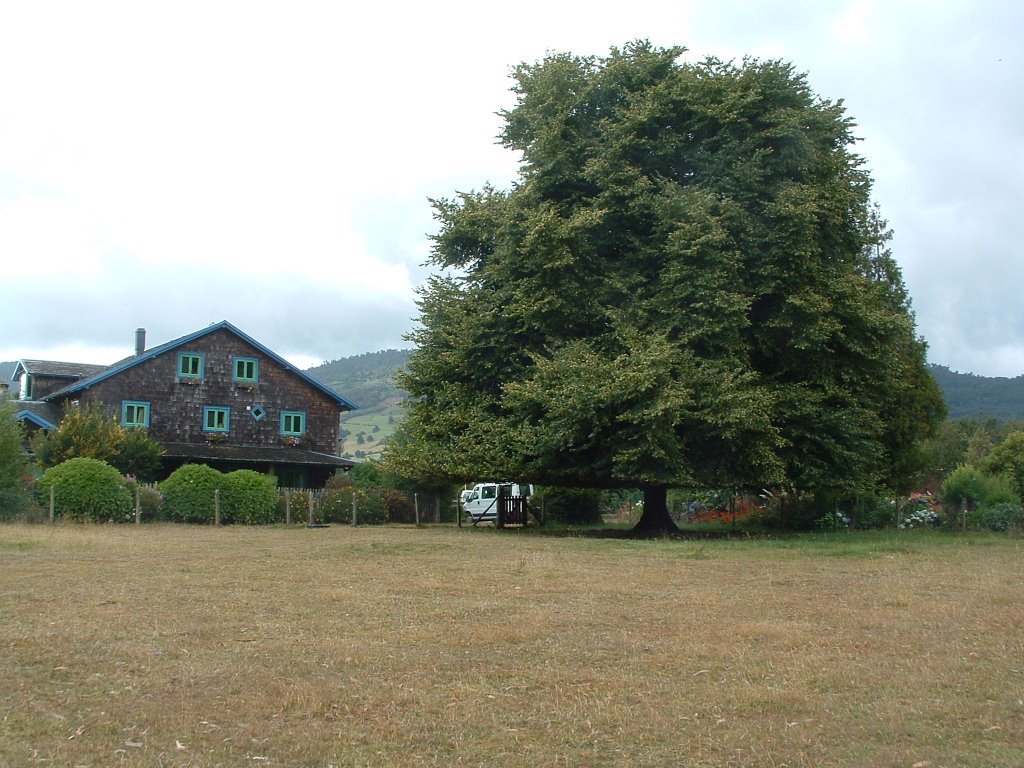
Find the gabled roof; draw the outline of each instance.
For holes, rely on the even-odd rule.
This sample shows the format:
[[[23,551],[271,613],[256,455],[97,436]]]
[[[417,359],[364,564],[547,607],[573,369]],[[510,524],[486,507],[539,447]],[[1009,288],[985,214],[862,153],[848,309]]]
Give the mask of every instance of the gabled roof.
[[[15,401],[20,408],[15,414],[15,421],[27,421],[45,430],[56,430],[61,420],[61,414],[59,408],[54,404],[37,401]]]
[[[17,380],[24,371],[30,374],[79,379],[94,375],[108,367],[101,365],[41,360],[32,360],[24,359],[17,361],[11,380]]]
[[[141,364],[169,351],[189,344],[195,340],[220,330],[226,330],[251,345],[286,369],[305,381],[347,410],[356,410],[358,406],[292,364],[225,320],[180,338],[147,350],[139,355],[127,358],[92,375],[48,395],[44,399],[53,400],[77,393],[135,366]]]

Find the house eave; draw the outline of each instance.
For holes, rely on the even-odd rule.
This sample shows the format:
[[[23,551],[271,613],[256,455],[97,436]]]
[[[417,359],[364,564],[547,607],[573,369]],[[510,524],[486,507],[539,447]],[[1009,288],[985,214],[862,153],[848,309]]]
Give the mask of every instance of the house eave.
[[[339,456],[296,448],[265,446],[253,447],[216,444],[164,443],[164,457],[171,459],[184,459],[190,461],[212,461],[228,463],[331,467],[337,469],[350,469],[355,463]]]

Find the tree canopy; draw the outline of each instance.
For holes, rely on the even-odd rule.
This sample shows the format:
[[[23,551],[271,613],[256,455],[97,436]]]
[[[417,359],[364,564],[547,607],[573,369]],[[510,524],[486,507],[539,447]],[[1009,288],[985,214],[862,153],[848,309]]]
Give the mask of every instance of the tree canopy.
[[[485,477],[584,487],[645,487],[647,506],[640,527],[670,528],[663,492],[670,486],[844,488],[903,483],[914,468],[914,445],[943,418],[942,398],[929,374],[899,270],[888,249],[886,225],[870,202],[870,183],[841,103],[819,99],[789,63],[768,61],[685,63],[681,47],[663,49],[637,41],[602,58],[557,54],[514,68],[516,105],[504,114],[502,142],[522,156],[520,178],[507,192],[488,187],[432,202],[440,225],[430,261],[439,271],[420,291],[420,325],[409,337],[417,345],[399,384],[411,394],[409,412],[388,459],[408,473],[460,480]]]
[[[38,431],[32,443],[37,463],[45,469],[53,467],[73,458],[92,458],[108,463],[125,475],[130,475],[143,482],[150,482],[155,478],[161,466],[160,458],[164,451],[162,446],[142,429],[127,429],[119,425],[115,418],[108,418],[99,404],[84,407],[72,406],[64,416],[57,430],[47,433]]]

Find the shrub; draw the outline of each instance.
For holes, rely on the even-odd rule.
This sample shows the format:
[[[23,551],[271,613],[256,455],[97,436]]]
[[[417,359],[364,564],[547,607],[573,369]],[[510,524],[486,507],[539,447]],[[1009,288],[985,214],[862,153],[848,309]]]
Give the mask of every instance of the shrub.
[[[228,523],[253,524],[268,524],[273,522],[277,500],[276,481],[271,476],[251,470],[241,469],[223,475],[224,485],[221,499],[222,521]]]
[[[52,467],[72,458],[87,457],[106,461],[124,474],[135,476],[144,481],[153,480],[161,465],[162,446],[142,429],[127,430],[119,424],[116,417],[108,417],[97,403],[86,406],[70,408],[62,420],[58,429],[49,433],[38,432],[33,439],[33,449],[38,463],[44,468]]]
[[[16,408],[3,392],[0,384],[0,519],[10,519],[17,513],[26,509],[30,500],[26,485],[27,465],[22,450],[23,433],[21,425],[15,418]]]
[[[180,467],[160,484],[160,491],[164,498],[164,511],[170,519],[182,522],[203,523],[213,523],[215,515],[215,491],[226,487],[223,473],[203,464],[187,464]]]
[[[980,509],[974,519],[978,526],[992,531],[1004,532],[1014,528],[1020,528],[1024,523],[1024,515],[1020,504],[1004,502]]]
[[[414,502],[410,500],[406,494],[396,490],[386,491],[384,498],[387,520],[393,523],[415,523],[416,519],[416,512]]]
[[[68,460],[47,470],[37,484],[38,500],[43,504],[49,504],[50,487],[54,488],[54,510],[57,515],[74,520],[90,520],[98,522],[126,522],[134,519],[133,499],[125,480],[115,468],[97,459],[81,457]]]
[[[601,510],[602,493],[598,490],[588,489],[547,487],[530,500],[531,505],[543,505],[545,520],[556,521],[572,525],[586,525],[602,523]]]
[[[152,522],[163,518],[163,499],[158,489],[152,486],[140,484],[132,478],[128,478],[126,484],[133,500],[133,510],[136,491],[139,495],[140,517],[142,521]]]
[[[280,522],[288,521],[289,514],[292,523],[300,523],[308,520],[309,503],[308,494],[303,492],[277,492],[276,511],[275,519]]]
[[[928,527],[940,527],[943,523],[943,519],[938,513],[930,509],[917,509],[902,519],[898,526],[901,529],[908,529]]]
[[[940,489],[940,497],[950,512],[954,513],[964,505],[971,509],[991,506],[1002,503],[1019,503],[1020,499],[1016,493],[1009,478],[1001,476],[990,476],[969,465],[961,465],[947,476]]]
[[[893,500],[878,495],[863,495],[856,498],[850,509],[851,526],[858,529],[874,529],[892,526],[896,521],[896,508]],[[904,513],[913,514],[923,511],[919,505],[912,509],[906,509]]]
[[[364,489],[355,489],[357,508],[357,523],[361,525],[380,525],[388,522],[386,500],[380,493]],[[348,499],[351,505],[351,494]]]
[[[330,482],[322,497],[320,507],[320,515],[324,523],[351,523],[352,494],[354,490],[353,486],[343,487],[331,487]]]
[[[141,429],[122,429],[120,442],[116,445],[116,453],[109,462],[126,475],[133,476],[144,482],[151,482],[156,478],[162,466],[161,457],[164,452],[163,446]]]

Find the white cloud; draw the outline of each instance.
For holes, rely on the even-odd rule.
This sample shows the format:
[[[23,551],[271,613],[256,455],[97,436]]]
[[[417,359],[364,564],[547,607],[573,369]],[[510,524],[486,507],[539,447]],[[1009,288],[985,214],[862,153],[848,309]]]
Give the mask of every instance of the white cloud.
[[[502,123],[495,113],[513,104],[509,67],[556,50],[599,55],[634,38],[689,46],[692,58],[757,56],[790,59],[824,98],[845,98],[876,182],[876,195],[896,232],[894,245],[935,360],[963,370],[1014,375],[1024,371],[1024,313],[1013,292],[1024,279],[1016,211],[1024,194],[1024,103],[1014,97],[1024,86],[1019,45],[1024,9],[1009,0],[933,4],[918,0],[667,2],[522,2],[514,8],[451,0],[432,4],[240,3],[4,3],[0,10],[0,356],[50,356],[63,342],[130,350],[135,326],[148,326],[151,339],[167,340],[225,318],[278,351],[318,361],[399,344],[415,313],[412,288],[423,279],[433,221],[426,199],[513,180],[517,158],[494,143]]]

